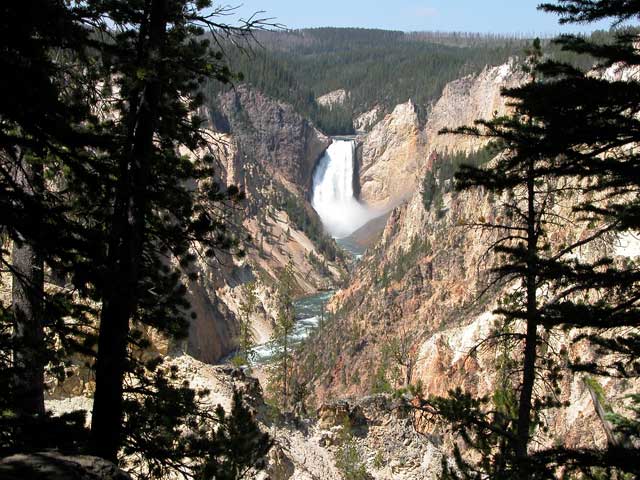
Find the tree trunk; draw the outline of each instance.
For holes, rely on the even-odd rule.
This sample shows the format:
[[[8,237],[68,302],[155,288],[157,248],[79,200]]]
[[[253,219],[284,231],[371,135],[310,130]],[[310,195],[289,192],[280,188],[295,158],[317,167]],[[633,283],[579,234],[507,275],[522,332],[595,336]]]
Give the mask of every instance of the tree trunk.
[[[526,317],[527,321],[523,369],[522,386],[520,394],[517,427],[516,456],[526,470],[525,460],[527,456],[530,436],[532,400],[537,352],[537,337],[538,317],[536,291],[537,269],[537,241],[535,203],[534,165],[532,160],[528,168],[527,193],[528,210],[527,217],[527,274],[525,279],[526,289]]]
[[[287,363],[288,357],[288,339],[289,335],[288,330],[285,330],[284,346],[283,369],[283,403],[285,410],[288,405],[288,361]]]
[[[13,334],[14,346],[14,360],[15,374],[13,380],[14,405],[18,414],[27,415],[44,415],[44,343],[43,320],[44,272],[43,258],[32,245],[26,242],[17,241],[13,243],[12,256],[13,275],[12,286],[12,300],[14,319],[14,330]],[[26,162],[22,162],[21,169],[16,176],[16,181],[27,194],[33,195],[44,188],[42,166],[31,166]],[[39,223],[39,218],[30,218],[29,221],[35,224]]]
[[[130,321],[137,307],[138,293],[137,289],[141,274],[146,225],[148,218],[148,192],[151,159],[153,154],[153,138],[159,114],[159,105],[162,93],[161,74],[157,71],[157,77],[149,80],[141,91],[134,91],[129,99],[128,138],[128,154],[121,159],[118,185],[109,245],[108,274],[103,295],[96,367],[96,388],[92,418],[90,449],[93,454],[111,461],[117,461],[117,454],[122,442],[124,414],[123,409],[123,384],[127,363],[127,350]],[[138,40],[141,44],[139,61],[141,66],[151,66],[151,60],[160,58],[166,35],[167,0],[149,0],[146,5],[150,12],[148,34],[146,25],[141,26]]]

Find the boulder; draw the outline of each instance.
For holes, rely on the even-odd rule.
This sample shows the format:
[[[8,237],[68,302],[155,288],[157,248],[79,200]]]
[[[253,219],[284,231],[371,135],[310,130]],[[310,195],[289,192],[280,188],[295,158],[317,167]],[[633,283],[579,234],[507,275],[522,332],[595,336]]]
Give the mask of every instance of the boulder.
[[[16,454],[0,460],[0,479],[7,480],[131,480],[130,475],[120,469],[114,464],[98,457],[80,455],[74,456],[67,456],[57,452],[44,452],[25,454]]]

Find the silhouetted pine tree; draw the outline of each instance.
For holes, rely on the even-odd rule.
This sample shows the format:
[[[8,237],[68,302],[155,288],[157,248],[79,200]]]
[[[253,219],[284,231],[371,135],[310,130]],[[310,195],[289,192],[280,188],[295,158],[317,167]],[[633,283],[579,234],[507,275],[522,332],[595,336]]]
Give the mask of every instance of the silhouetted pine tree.
[[[622,377],[638,376],[638,326],[639,276],[637,261],[612,258],[611,247],[593,261],[580,254],[580,249],[600,241],[611,244],[620,233],[638,231],[638,139],[639,83],[632,75],[620,81],[601,75],[607,67],[626,69],[627,76],[638,63],[637,32],[627,28],[614,33],[614,41],[600,45],[580,37],[563,36],[559,41],[569,51],[589,54],[601,60],[595,72],[584,72],[571,65],[550,61],[539,62],[533,71],[539,80],[503,93],[513,99],[517,117],[478,123],[477,127],[461,129],[457,132],[499,139],[506,152],[486,170],[465,169],[459,177],[462,188],[477,186],[518,195],[518,188],[527,183],[529,209],[507,216],[512,233],[501,238],[515,237],[515,247],[495,249],[507,255],[507,263],[497,270],[501,278],[520,278],[527,291],[524,307],[513,309],[513,298],[497,312],[507,318],[526,320],[527,329],[523,359],[516,357],[516,366],[522,369],[522,381],[515,385],[519,395],[514,408],[500,400],[476,399],[458,390],[448,399],[435,399],[425,402],[426,410],[452,421],[452,428],[482,453],[479,464],[468,464],[457,454],[461,470],[448,472],[455,477],[474,478],[482,472],[507,478],[555,478],[561,468],[567,475],[578,471],[590,478],[638,475],[637,424],[637,415],[633,410],[631,418],[604,412],[603,421],[611,421],[626,438],[611,432],[609,448],[601,450],[558,448],[532,452],[527,446],[537,420],[535,415],[548,399],[527,399],[538,375],[546,371],[558,379],[557,363],[536,363],[550,355],[544,350],[546,330],[580,328],[585,332],[574,341],[590,340],[600,357],[584,365],[578,358],[571,367],[574,371]],[[571,245],[553,246],[544,241],[545,222],[540,205],[548,208],[570,191],[589,199],[574,208],[574,223],[584,229],[585,234]],[[544,5],[544,9],[561,14],[562,22],[580,22],[613,17],[616,22],[639,17],[640,7],[631,2],[579,1],[559,1],[560,6]],[[569,219],[547,217],[562,226]],[[507,170],[522,161],[520,173]],[[492,224],[478,226],[501,230],[504,226]]]
[[[156,359],[142,362],[138,352],[149,346],[141,326],[151,327],[173,339],[186,336],[190,313],[183,278],[195,279],[190,266],[197,256],[215,266],[217,251],[239,252],[230,221],[232,204],[243,196],[236,188],[222,188],[216,181],[213,156],[207,153],[209,139],[201,128],[202,120],[195,115],[204,100],[198,89],[207,77],[227,82],[231,76],[221,53],[213,50],[203,35],[207,28],[219,35],[245,32],[248,27],[236,30],[213,22],[221,10],[205,13],[211,2],[156,0],[134,3],[115,0],[79,3],[73,10],[75,15],[94,27],[89,44],[102,79],[102,96],[95,107],[101,110],[101,126],[112,132],[92,169],[83,176],[75,170],[68,180],[80,197],[92,199],[83,219],[102,235],[92,262],[83,273],[86,292],[101,304],[96,361],[96,386],[89,452],[116,461],[123,446],[126,454],[134,452],[156,469],[180,467],[169,459],[190,456],[196,460],[191,467],[192,472],[214,445],[201,439],[198,452],[186,448],[179,428],[182,411],[207,419],[190,394],[182,394],[180,384],[170,380],[173,374]],[[161,412],[163,422],[154,421],[153,411]],[[154,432],[141,438],[139,431]],[[147,428],[140,427],[143,421],[149,422]]]
[[[59,328],[75,308],[68,293],[45,291],[45,281],[51,283],[50,270],[58,271],[62,262],[72,262],[77,247],[76,228],[65,216],[67,209],[60,189],[54,188],[62,157],[69,163],[83,156],[83,147],[95,145],[96,135],[82,124],[89,121],[91,102],[86,101],[87,85],[77,81],[70,58],[82,47],[86,34],[63,1],[41,2],[28,1],[0,6],[0,67],[4,73],[0,89],[0,196],[2,242],[0,256],[3,267],[13,276],[13,296],[11,305],[2,307],[0,352],[2,365],[0,420],[3,432],[0,449],[35,449],[60,444],[46,429],[52,426],[44,414],[44,367],[46,363],[59,364],[62,342],[55,346],[54,333],[64,340]]]
[[[213,450],[221,448],[214,433],[219,418],[209,414],[201,398],[207,392],[196,392],[158,359],[142,361],[141,351],[149,346],[140,326],[146,325],[172,338],[185,336],[190,315],[182,277],[194,278],[189,266],[198,254],[206,261],[214,261],[217,251],[237,251],[235,237],[229,230],[228,202],[243,197],[236,188],[224,189],[216,183],[212,155],[196,155],[207,148],[207,139],[195,114],[203,99],[197,90],[206,77],[226,81],[230,76],[220,52],[213,51],[201,36],[207,28],[223,36],[235,30],[213,22],[221,10],[201,14],[211,3],[165,0],[115,1],[61,2],[13,4],[2,7],[3,65],[9,73],[1,91],[1,201],[8,214],[2,218],[3,241],[14,240],[19,248],[28,244],[67,288],[60,294],[44,295],[44,315],[59,344],[97,359],[98,374],[90,452],[115,460],[121,451],[141,461],[136,464],[139,474],[154,477],[172,470],[193,477]],[[23,398],[10,392],[8,400],[2,394],[2,421],[14,430],[2,428],[2,449],[41,448],[19,439],[15,432],[28,423],[15,417],[12,404]],[[25,159],[42,168],[45,183],[41,192],[19,187],[13,180],[15,171]],[[11,366],[11,311],[2,306],[2,363]],[[72,444],[75,449],[83,449],[84,436],[63,434],[49,445]],[[101,304],[99,349],[95,352],[95,316],[87,301]],[[196,154],[191,160],[179,153],[179,146]],[[45,344],[47,356],[56,353],[52,344]],[[76,416],[67,421],[83,426],[83,419]],[[6,253],[2,250],[2,262],[12,268]],[[49,430],[40,430],[41,436],[50,439]],[[58,433],[67,420],[57,422]]]
[[[216,442],[218,449],[211,452],[204,467],[197,478],[204,480],[212,478],[223,480],[234,480],[246,477],[252,467],[261,466],[260,463],[268,452],[272,445],[272,441],[268,434],[263,432],[257,427],[250,409],[245,404],[239,391],[234,391],[230,415],[226,415],[220,406],[216,411],[217,420],[220,427],[216,433]]]
[[[542,410],[559,406],[553,391],[558,379],[557,367],[546,353],[546,339],[539,329],[542,324],[540,292],[554,284],[554,270],[558,265],[551,261],[552,251],[546,229],[559,219],[553,210],[553,198],[563,193],[563,185],[555,181],[555,176],[562,175],[562,166],[544,153],[545,138],[540,123],[517,109],[513,115],[486,121],[477,121],[475,127],[464,127],[449,133],[487,137],[495,142],[503,152],[485,169],[463,164],[456,175],[457,187],[462,190],[481,187],[491,192],[502,193],[501,213],[498,222],[481,218],[469,220],[468,227],[494,232],[495,238],[489,249],[502,259],[491,271],[493,285],[515,285],[514,291],[504,298],[496,312],[502,319],[491,336],[482,343],[506,347],[514,362],[500,366],[504,380],[492,398],[475,398],[459,390],[451,391],[449,398],[431,398],[424,401],[423,409],[444,419],[471,447],[481,453],[482,460],[476,465],[465,462],[459,451],[455,452],[459,470],[446,468],[447,474],[453,478],[475,478],[484,475],[497,478],[552,478],[552,473],[541,471],[529,461],[529,445],[536,429],[544,426]],[[531,85],[539,81],[533,68],[542,57],[540,42],[535,41],[526,66],[532,74]]]
[[[583,72],[568,65],[551,61],[541,64],[539,70],[549,80],[543,85],[513,93],[529,114],[544,119],[552,144],[571,173],[587,182],[592,200],[577,206],[575,211],[597,225],[580,244],[603,240],[612,247],[594,261],[579,260],[563,279],[564,289],[545,310],[543,321],[546,326],[582,329],[576,341],[588,340],[600,356],[593,361],[574,360],[571,366],[574,371],[592,375],[619,378],[637,378],[640,374],[640,322],[640,266],[637,258],[616,259],[613,245],[621,234],[634,235],[640,228],[640,189],[638,145],[640,138],[640,78],[637,73],[640,63],[638,47],[640,36],[637,28],[624,27],[623,22],[640,20],[640,5],[630,1],[580,1],[562,0],[554,4],[544,4],[540,8],[559,15],[561,23],[586,23],[610,18],[617,28],[610,42],[598,43],[577,36],[563,36],[558,41],[567,51],[586,53],[597,59],[595,72]],[[538,454],[539,460],[563,464],[587,474],[615,476],[640,474],[638,442],[638,394],[631,396],[634,406],[626,418],[623,412],[604,414],[603,425],[607,430],[609,421],[618,428],[609,433],[609,447],[604,450],[571,450],[560,448]],[[533,100],[542,94],[549,100],[541,104]]]

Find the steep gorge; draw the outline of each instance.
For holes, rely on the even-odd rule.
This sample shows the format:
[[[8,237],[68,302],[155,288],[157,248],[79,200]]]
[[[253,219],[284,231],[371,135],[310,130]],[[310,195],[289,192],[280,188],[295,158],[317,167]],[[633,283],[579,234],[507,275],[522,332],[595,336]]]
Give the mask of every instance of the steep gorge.
[[[233,185],[245,192],[246,200],[229,206],[229,214],[225,217],[230,229],[239,237],[245,255],[238,258],[220,251],[213,260],[198,255],[190,273],[198,275],[196,279],[183,276],[194,317],[184,341],[174,342],[149,329],[144,332],[151,340],[150,353],[173,356],[185,353],[204,363],[216,363],[233,352],[238,344],[240,308],[244,298],[243,285],[254,280],[258,303],[251,320],[257,344],[269,341],[277,311],[274,294],[279,273],[289,262],[293,263],[296,276],[296,294],[301,296],[336,287],[346,275],[346,267],[341,252],[333,240],[324,234],[319,218],[306,199],[315,165],[331,141],[290,106],[267,97],[245,86],[241,86],[215,100],[215,108],[204,109],[198,114],[208,119],[209,151],[216,159],[218,180],[222,187]],[[94,377],[84,358],[75,358],[67,370],[74,374],[63,381],[50,376],[48,398],[60,400],[80,395],[92,396]],[[185,156],[194,154],[184,150]]]
[[[355,266],[348,283],[332,300],[333,319],[316,329],[298,360],[298,373],[310,391],[309,406],[319,407],[320,421],[307,424],[308,430],[264,420],[265,428],[277,429],[279,439],[269,465],[284,469],[273,478],[336,478],[335,454],[343,416],[365,412],[356,442],[366,454],[365,464],[375,478],[391,479],[436,478],[443,450],[435,444],[452,441],[436,426],[426,423],[418,425],[434,442],[416,434],[409,419],[401,415],[388,396],[367,396],[412,384],[421,386],[425,394],[444,394],[455,385],[480,395],[491,393],[496,381],[495,354],[489,351],[470,357],[468,351],[493,328],[496,290],[478,299],[478,294],[486,284],[485,267],[496,259],[483,256],[492,237],[459,225],[465,219],[499,217],[496,198],[479,191],[445,195],[442,211],[425,208],[420,188],[421,181],[438,156],[448,152],[477,150],[483,145],[479,140],[438,134],[442,128],[452,128],[508,111],[500,90],[525,80],[514,61],[447,84],[440,99],[429,108],[425,123],[421,123],[412,101],[400,105],[355,139],[356,163],[336,173],[355,209],[362,207],[358,200],[380,211],[391,210],[379,238]],[[332,239],[322,231],[321,220],[312,208],[317,186],[314,175],[329,164],[321,159],[333,141],[284,103],[269,98],[250,87],[241,86],[220,96],[210,110],[200,112],[210,119],[211,146],[219,161],[219,178],[224,185],[238,185],[248,197],[234,216],[241,230],[251,236],[244,243],[246,258],[223,257],[214,267],[200,260],[197,265],[198,281],[188,281],[190,297],[196,316],[185,345],[170,345],[163,339],[152,338],[157,352],[175,357],[202,386],[214,386],[215,401],[228,402],[231,373],[177,355],[184,352],[205,363],[216,363],[235,349],[243,285],[254,279],[260,304],[252,320],[258,343],[268,340],[276,314],[275,289],[279,272],[291,261],[296,271],[297,294],[301,296],[344,285],[347,274],[346,262]],[[572,406],[551,412],[549,419],[550,432],[539,441],[547,447],[562,438],[570,446],[603,445],[606,440],[594,410],[588,386],[581,379],[563,382],[563,398]],[[72,382],[52,387],[52,397],[61,398],[89,392],[91,379],[76,375]],[[558,349],[569,346],[568,355],[587,358],[594,353],[582,343],[573,344],[571,331],[553,340]],[[628,389],[620,381],[603,384],[607,397],[620,400]],[[585,231],[561,230],[552,233],[557,243],[579,238]],[[411,358],[409,369],[395,358],[391,346],[402,348],[405,359]],[[335,151],[353,147],[334,142]],[[342,210],[334,213],[354,223]],[[330,234],[341,236],[342,231],[328,229]],[[406,456],[406,463],[390,461]],[[357,399],[346,404],[335,399]]]
[[[244,244],[246,256],[241,259],[228,258],[218,269],[201,265],[200,277],[207,279],[199,295],[192,295],[196,305],[216,299],[230,314],[209,320],[206,311],[192,325],[187,352],[204,361],[213,362],[228,354],[235,346],[235,335],[229,335],[236,327],[243,296],[242,285],[250,281],[255,282],[259,305],[252,321],[258,344],[269,340],[277,307],[273,302],[273,292],[280,272],[290,261],[294,265],[298,295],[310,294],[337,285],[346,273],[340,252],[332,240],[324,234],[319,220],[306,199],[311,186],[314,167],[330,143],[328,138],[286,104],[274,100],[246,86],[240,86],[234,90],[220,95],[213,110],[203,112],[211,119],[212,137],[219,139],[217,156],[220,160],[220,176],[223,183],[237,186],[247,195],[236,217],[242,218],[241,231],[250,237]]]
[[[332,303],[339,326],[319,332],[304,359],[324,373],[315,378],[315,394],[318,402],[341,396],[361,396],[373,391],[381,369],[392,369],[382,353],[391,340],[403,336],[412,338],[410,348],[416,351],[429,334],[451,324],[459,324],[469,317],[469,308],[479,315],[485,307],[472,304],[481,283],[476,265],[485,248],[475,232],[464,232],[456,226],[461,217],[491,203],[479,193],[456,198],[447,197],[445,216],[427,211],[423,204],[419,183],[438,155],[451,151],[473,151],[483,143],[449,135],[438,136],[437,132],[446,127],[453,128],[471,123],[476,119],[507,112],[506,102],[500,95],[501,87],[518,85],[525,77],[514,61],[498,67],[488,67],[478,74],[468,76],[447,85],[441,98],[431,107],[425,124],[420,124],[415,107],[411,101],[398,106],[371,129],[369,133],[358,137],[360,197],[366,203],[393,208],[377,243],[369,249],[353,274],[348,286],[337,293]]]
[[[333,398],[355,398],[412,384],[419,385],[425,395],[446,395],[449,389],[458,387],[477,395],[491,395],[496,385],[496,352],[486,348],[470,356],[472,348],[490,333],[497,319],[491,312],[497,307],[496,301],[506,290],[491,290],[479,295],[487,285],[486,270],[498,260],[485,252],[495,238],[492,234],[460,226],[471,219],[499,219],[498,198],[480,191],[445,194],[442,210],[425,207],[418,183],[438,155],[454,151],[472,152],[483,145],[478,139],[437,134],[442,129],[472,124],[475,119],[504,114],[508,108],[499,90],[521,83],[525,77],[513,61],[451,83],[430,111],[425,128],[419,131],[410,104],[400,106],[377,125],[363,140],[363,167],[361,171],[363,197],[384,203],[403,194],[407,200],[393,210],[378,243],[367,251],[354,274],[348,287],[336,294],[332,303],[334,319],[317,333],[300,363],[301,374],[314,385],[311,401],[319,405]],[[605,446],[606,436],[595,410],[586,377],[567,375],[561,384],[561,400],[570,406],[550,411],[547,420],[548,432],[537,437],[538,445],[550,447],[560,442],[570,447]],[[566,361],[594,358],[595,351],[584,342],[575,341],[576,332],[555,333],[551,343],[556,352],[566,351]],[[567,244],[588,234],[583,227],[560,226],[548,234],[555,244]],[[620,404],[631,386],[625,382],[607,379],[602,384],[607,399]],[[616,242],[608,241],[579,252],[586,258],[597,253],[614,253]],[[572,218],[572,207],[580,199],[570,198],[553,207],[562,218]],[[421,428],[433,434],[442,434],[436,424],[425,423]],[[397,122],[401,112],[404,122]]]

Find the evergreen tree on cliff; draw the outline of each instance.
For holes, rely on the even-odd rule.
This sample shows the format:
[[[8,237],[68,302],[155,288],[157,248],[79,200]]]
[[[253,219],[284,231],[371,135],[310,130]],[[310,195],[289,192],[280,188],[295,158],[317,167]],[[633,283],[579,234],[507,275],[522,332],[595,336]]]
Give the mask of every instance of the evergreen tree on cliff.
[[[550,450],[532,449],[530,443],[536,427],[541,425],[539,413],[544,406],[557,406],[555,388],[561,363],[575,371],[628,378],[638,376],[638,310],[640,278],[637,261],[613,259],[610,249],[592,259],[582,256],[581,249],[602,241],[612,243],[621,233],[638,231],[638,119],[640,92],[636,68],[638,64],[637,31],[625,29],[615,32],[612,44],[595,44],[581,37],[566,36],[559,40],[565,49],[579,53],[588,53],[600,61],[595,71],[583,72],[573,66],[547,60],[538,62],[532,72],[540,80],[503,92],[514,101],[515,115],[459,129],[457,133],[485,136],[497,140],[505,152],[486,169],[465,168],[457,177],[462,188],[482,186],[492,191],[506,191],[512,199],[526,192],[526,209],[515,208],[509,216],[510,203],[504,204],[506,224],[479,222],[476,226],[502,232],[495,250],[506,255],[507,262],[494,270],[502,280],[520,279],[526,294],[522,299],[510,296],[498,311],[504,319],[525,322],[526,334],[514,327],[497,331],[494,339],[512,338],[525,344],[515,366],[523,374],[516,384],[518,399],[495,393],[491,409],[488,399],[476,399],[461,391],[451,392],[451,397],[426,400],[426,410],[446,418],[468,443],[482,453],[482,461],[478,464],[466,463],[458,451],[457,456],[464,479],[483,473],[504,478],[555,478],[561,467],[566,473],[579,471],[588,476],[638,475],[638,452],[632,440],[637,439],[637,418],[606,414],[599,389],[591,387],[595,406],[609,435],[609,446],[604,450],[573,449],[562,446]],[[560,14],[562,22],[587,22],[613,17],[615,23],[639,18],[640,6],[628,1],[566,1],[541,7]],[[559,328],[583,330],[574,342],[589,341],[596,347],[597,359],[586,364],[577,359],[553,359],[545,343],[549,333]],[[555,248],[544,235],[551,223],[563,224],[569,220],[585,232],[573,243]],[[553,206],[570,191],[589,200],[575,207],[572,219],[553,217]],[[545,384],[553,387],[541,396]],[[607,423],[620,426],[612,432]]]
[[[275,347],[275,359],[270,380],[270,386],[275,396],[280,398],[278,403],[285,409],[289,407],[291,398],[292,360],[292,336],[295,323],[295,314],[293,304],[293,300],[295,285],[295,276],[293,264],[291,259],[278,276],[277,297],[278,307],[277,316],[272,337],[272,341]]]
[[[206,394],[187,387],[174,369],[162,368],[160,358],[142,362],[141,350],[149,346],[140,326],[151,327],[173,339],[185,335],[189,319],[189,308],[181,278],[193,276],[189,267],[197,255],[204,261],[214,261],[218,250],[237,251],[235,236],[228,231],[227,203],[242,198],[236,188],[223,188],[216,183],[212,156],[207,154],[207,139],[195,114],[204,99],[197,91],[206,77],[228,82],[231,77],[220,52],[213,51],[203,34],[221,35],[247,32],[253,24],[236,30],[214,21],[225,9],[207,10],[211,3],[167,0],[127,1],[64,2],[2,6],[3,62],[8,73],[2,87],[1,202],[8,215],[2,218],[3,231],[18,249],[29,248],[28,256],[19,251],[9,263],[3,250],[2,261],[23,281],[15,291],[17,324],[13,331],[38,341],[39,345],[7,341],[7,311],[2,310],[2,362],[6,361],[4,343],[16,347],[15,358],[34,374],[8,397],[16,405],[30,396],[29,413],[42,413],[44,354],[52,354],[52,347],[41,342],[42,330],[36,323],[43,310],[42,275],[46,265],[72,286],[55,318],[72,317],[78,329],[71,331],[63,321],[54,324],[58,341],[71,343],[85,355],[96,355],[96,390],[89,452],[114,461],[123,451],[140,477],[156,478],[174,471],[192,477],[210,461],[211,450],[220,449],[215,423],[236,420],[212,417],[203,401]],[[101,305],[97,354],[91,332],[95,324],[80,317],[87,300]],[[224,458],[239,465],[264,453],[264,448],[246,452],[244,458]],[[76,310],[68,309],[78,298],[82,301]],[[178,153],[191,151],[193,159]],[[23,447],[38,448],[23,441]],[[7,437],[3,428],[2,448]]]
[[[585,182],[591,200],[575,207],[576,214],[589,219],[595,226],[581,242],[581,246],[601,240],[613,246],[622,238],[634,237],[640,229],[640,189],[638,145],[640,141],[640,74],[639,32],[637,27],[625,27],[624,22],[636,23],[640,18],[640,5],[629,0],[592,1],[561,0],[553,4],[543,4],[540,9],[558,14],[561,23],[587,23],[610,19],[616,28],[612,41],[602,44],[574,36],[563,36],[558,40],[565,50],[591,55],[597,62],[593,72],[584,72],[565,64],[550,61],[542,64],[539,69],[549,80],[538,88],[525,88],[512,94],[527,110],[527,114],[544,119],[551,142],[569,172]],[[543,320],[545,326],[581,331],[576,340],[590,342],[598,356],[593,360],[572,359],[570,368],[585,379],[607,434],[608,446],[605,450],[559,448],[537,454],[537,461],[564,464],[588,474],[600,472],[605,475],[640,475],[638,440],[638,414],[639,398],[636,391],[631,397],[633,407],[626,411],[605,411],[609,408],[598,384],[598,377],[615,382],[640,377],[640,264],[633,254],[617,257],[615,249],[611,248],[595,260],[580,259],[563,277],[564,287],[545,310]],[[542,104],[533,100],[543,94],[548,100]]]
[[[4,268],[13,275],[12,303],[2,314],[0,343],[2,374],[0,379],[2,394],[2,448],[44,448],[46,436],[43,431],[44,413],[44,365],[58,362],[57,349],[52,348],[52,331],[70,311],[65,294],[45,292],[45,269],[52,268],[59,269],[62,263],[72,261],[77,243],[73,238],[74,226],[65,219],[66,207],[58,189],[50,188],[62,156],[66,162],[78,161],[83,155],[83,147],[96,144],[97,135],[82,125],[91,118],[90,103],[85,101],[86,86],[81,85],[70,70],[72,57],[83,44],[86,34],[63,1],[41,2],[28,1],[17,3],[5,3],[0,9],[0,67],[4,73],[0,91],[0,209],[3,213],[0,224],[3,236],[0,258]],[[33,426],[33,436],[23,437],[29,432],[28,424]],[[11,253],[5,248],[11,244]]]
[[[502,286],[516,283],[515,291],[504,298],[496,312],[502,319],[485,343],[506,348],[509,356],[517,358],[516,364],[503,364],[503,380],[490,403],[486,398],[477,399],[461,391],[451,392],[451,398],[430,398],[422,405],[426,411],[442,415],[469,444],[483,454],[483,461],[478,465],[466,464],[458,451],[456,455],[466,479],[481,475],[504,478],[534,478],[541,474],[529,460],[529,445],[534,431],[544,423],[540,412],[559,405],[551,395],[541,395],[541,385],[555,385],[557,374],[555,367],[546,363],[544,358],[545,340],[540,334],[541,317],[539,295],[541,290],[554,282],[554,272],[549,268],[550,241],[545,234],[549,225],[558,219],[552,209],[553,197],[563,190],[553,177],[563,169],[543,153],[544,139],[538,122],[516,109],[513,115],[486,121],[478,121],[475,126],[457,129],[453,133],[491,138],[498,144],[503,153],[486,169],[464,165],[456,177],[458,189],[483,188],[502,195],[500,220],[471,219],[469,227],[492,232],[495,237],[490,249],[504,260],[492,268],[493,284]],[[526,67],[531,73],[531,85],[539,82],[535,68],[542,55],[540,42],[535,40]],[[457,474],[452,470],[447,473],[455,478]]]

